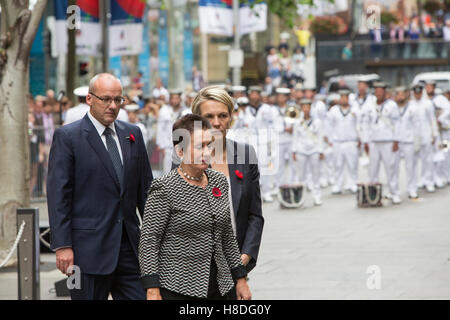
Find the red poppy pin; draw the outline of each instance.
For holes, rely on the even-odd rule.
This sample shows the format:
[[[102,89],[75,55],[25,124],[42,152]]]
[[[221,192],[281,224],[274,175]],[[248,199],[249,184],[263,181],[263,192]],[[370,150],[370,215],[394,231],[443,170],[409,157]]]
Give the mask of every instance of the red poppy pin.
[[[127,137],[126,138],[126,139],[132,142],[135,142],[135,138],[133,134],[131,134]]]
[[[235,170],[235,174],[237,177],[238,178],[242,180],[244,176],[243,173],[238,170]]]
[[[221,191],[218,187],[214,187],[212,190],[213,195],[216,197],[220,197],[222,196],[222,192]]]

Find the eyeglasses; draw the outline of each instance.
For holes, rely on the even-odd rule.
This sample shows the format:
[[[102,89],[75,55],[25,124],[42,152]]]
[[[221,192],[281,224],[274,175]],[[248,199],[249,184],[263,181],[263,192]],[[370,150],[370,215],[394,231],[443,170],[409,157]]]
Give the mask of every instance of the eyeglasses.
[[[104,105],[109,106],[113,100],[117,107],[118,106],[122,105],[125,101],[124,97],[103,97],[103,98],[98,96],[91,92],[88,93],[92,95],[102,101]]]

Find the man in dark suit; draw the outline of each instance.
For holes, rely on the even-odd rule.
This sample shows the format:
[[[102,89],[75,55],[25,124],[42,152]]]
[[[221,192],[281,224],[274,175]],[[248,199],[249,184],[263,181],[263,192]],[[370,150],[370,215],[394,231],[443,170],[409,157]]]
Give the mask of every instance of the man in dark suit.
[[[99,74],[91,80],[87,100],[90,110],[82,119],[57,129],[54,135],[50,153],[48,184],[48,208],[51,231],[51,244],[56,253],[57,269],[66,274],[70,274],[69,266],[74,265],[78,266],[81,273],[81,288],[71,289],[71,299],[107,299],[110,293],[114,299],[145,299],[145,292],[139,280],[138,247],[140,232],[140,220],[135,208],[137,208],[142,218],[148,188],[153,178],[142,135],[138,127],[121,121],[116,121],[123,100],[121,82],[111,74]]]

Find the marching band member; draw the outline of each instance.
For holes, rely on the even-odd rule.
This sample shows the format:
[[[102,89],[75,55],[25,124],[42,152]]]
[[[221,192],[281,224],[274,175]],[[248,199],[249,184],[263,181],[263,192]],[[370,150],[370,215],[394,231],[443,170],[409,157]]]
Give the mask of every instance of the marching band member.
[[[190,110],[181,104],[181,90],[170,90],[169,105],[163,105],[159,112],[157,124],[157,130],[156,143],[159,150],[163,155],[163,164],[162,173],[167,173],[171,170],[173,158],[172,157],[173,146],[172,141],[172,127],[174,122],[186,114],[190,113]]]
[[[313,183],[312,188],[312,194],[314,205],[322,205],[320,183],[320,160],[323,159],[323,144],[319,142],[323,139],[321,123],[320,119],[311,117],[311,109],[312,101],[309,99],[301,99],[301,105],[303,116],[300,121],[294,125],[291,149],[293,161],[298,162],[300,173],[300,180],[302,184],[306,184],[306,174],[308,171],[312,173],[312,179]]]
[[[444,141],[450,141],[450,104],[448,99],[443,95],[437,93],[436,82],[428,80],[425,87],[427,94],[433,105],[436,119],[438,124],[439,134],[438,142],[435,149],[436,151],[435,157],[438,159],[442,157],[442,161],[437,161],[435,165],[435,183],[438,188],[443,187],[447,182],[450,183],[450,153],[443,153],[438,146]]]
[[[230,129],[227,134],[227,138],[233,140],[237,142],[241,142],[245,143],[248,133],[245,126],[245,109],[247,108],[249,101],[246,96],[242,96],[238,98],[237,97],[235,105],[235,109],[232,115],[233,119],[232,125]]]
[[[397,136],[399,115],[398,109],[395,102],[385,97],[387,84],[383,82],[378,82],[374,84],[376,100],[375,102],[365,104],[361,114],[361,139],[364,144],[365,151],[369,156],[369,183],[374,184],[379,182],[379,175],[380,163],[383,162],[388,181],[389,193],[388,198],[390,198],[394,204],[399,204],[401,201],[397,187],[398,187],[394,180],[395,177],[394,168],[395,170],[394,153],[399,151]]]
[[[244,127],[249,129],[248,131],[250,135],[249,140],[244,142],[252,145],[257,153],[258,162],[260,169],[260,178],[262,198],[264,202],[273,202],[273,199],[271,195],[272,186],[271,179],[271,175],[269,171],[270,156],[269,155],[269,145],[271,137],[271,132],[273,125],[273,112],[271,107],[267,104],[263,104],[261,94],[262,88],[258,86],[250,86],[248,92],[249,104],[245,110],[244,117]]]
[[[350,91],[346,89],[339,90],[340,98],[340,104],[332,106],[327,116],[327,122],[329,127],[333,129],[329,136],[330,141],[332,145],[335,160],[336,182],[332,189],[333,194],[341,194],[344,181],[345,167],[347,167],[347,177],[349,189],[352,193],[357,193],[358,164],[359,126],[360,111],[358,107],[349,105],[349,99]]]
[[[362,76],[358,79],[357,88],[358,92],[357,93],[353,93],[349,96],[350,102],[349,100],[350,105],[354,105],[357,106],[361,111],[363,107],[366,103],[374,102],[373,101],[375,100],[375,96],[370,93],[369,86],[369,80]]]
[[[272,108],[273,112],[273,117],[275,120],[275,129],[279,136],[278,141],[279,139],[278,145],[272,145],[272,154],[275,159],[274,165],[275,169],[275,188],[278,189],[280,185],[288,184],[291,183],[292,175],[293,171],[291,158],[290,155],[291,154],[290,150],[292,142],[292,133],[293,131],[292,124],[287,123],[286,118],[286,114],[288,107],[287,103],[289,98],[290,92],[290,88],[276,88],[277,98],[277,104]]]
[[[320,120],[322,125],[323,137],[329,136],[326,130],[328,127],[326,124],[326,118],[328,109],[324,102],[316,97],[316,86],[305,86],[305,98],[309,99],[313,101],[311,107],[311,117],[316,118]],[[333,175],[327,171],[329,171],[325,160],[325,156],[323,156],[323,161],[320,161],[320,186],[324,188],[328,186],[328,177]],[[319,142],[322,144],[328,144],[327,142],[323,140]],[[322,146],[323,149],[326,146]]]
[[[404,157],[407,177],[407,190],[409,198],[415,199],[418,198],[417,189],[417,183],[416,179],[417,175],[417,169],[418,151],[420,150],[420,146],[415,143],[419,134],[420,124],[420,120],[416,106],[408,102],[408,92],[407,88],[402,86],[395,89],[395,101],[396,101],[400,117],[399,118],[399,124],[396,138],[399,142],[399,151],[394,153],[394,181],[396,185],[395,189],[398,189],[399,171],[400,159]]]
[[[434,169],[433,164],[434,144],[436,143],[436,138],[438,134],[437,125],[435,117],[434,110],[431,100],[423,98],[423,85],[419,83],[412,86],[413,98],[412,96],[409,102],[410,106],[416,110],[419,121],[419,134],[417,143],[420,147],[419,155],[421,163],[421,169],[419,177],[418,187],[425,186],[427,192],[435,192],[434,181],[434,177],[433,173]]]

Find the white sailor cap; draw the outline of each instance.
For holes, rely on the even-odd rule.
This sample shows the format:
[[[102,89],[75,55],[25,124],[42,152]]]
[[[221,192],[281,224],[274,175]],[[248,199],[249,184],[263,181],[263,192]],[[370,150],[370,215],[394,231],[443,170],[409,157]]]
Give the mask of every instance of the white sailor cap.
[[[138,110],[139,110],[139,106],[136,104],[129,104],[124,107],[126,111],[130,112],[134,112]]]
[[[244,92],[246,91],[246,87],[245,86],[237,85],[236,86],[232,86],[231,89],[232,92]]]
[[[279,94],[283,94],[288,95],[292,92],[291,91],[289,88],[279,87],[280,88],[276,88],[276,93]]]
[[[376,81],[378,82],[374,82],[373,85],[374,88],[381,88],[386,89],[388,88],[388,84],[386,82],[380,81]]]
[[[239,97],[236,101],[237,104],[240,105],[245,105],[249,103],[249,101],[247,97]]]
[[[74,88],[73,94],[79,97],[86,97],[89,93],[89,87],[87,86],[82,86],[75,89]]]
[[[348,96],[349,94],[350,96],[351,92],[350,90],[346,88],[341,88],[343,89],[339,89],[337,93],[341,96],[344,95]]]
[[[406,92],[407,90],[406,86],[397,86],[394,91],[397,93],[400,92]]]
[[[183,91],[184,90],[178,89],[171,89],[169,92],[170,95],[182,95]]]
[[[304,91],[305,90],[317,91],[315,90],[317,89],[315,85],[305,85],[304,87]]]
[[[263,89],[259,86],[250,86],[248,90],[248,93],[255,92],[261,92],[262,90]]]
[[[198,93],[194,91],[192,92],[191,92],[186,96],[190,98],[195,98],[196,97]]]
[[[307,104],[311,105],[312,104],[312,100],[310,99],[304,98],[300,100],[300,105],[304,105]]]

